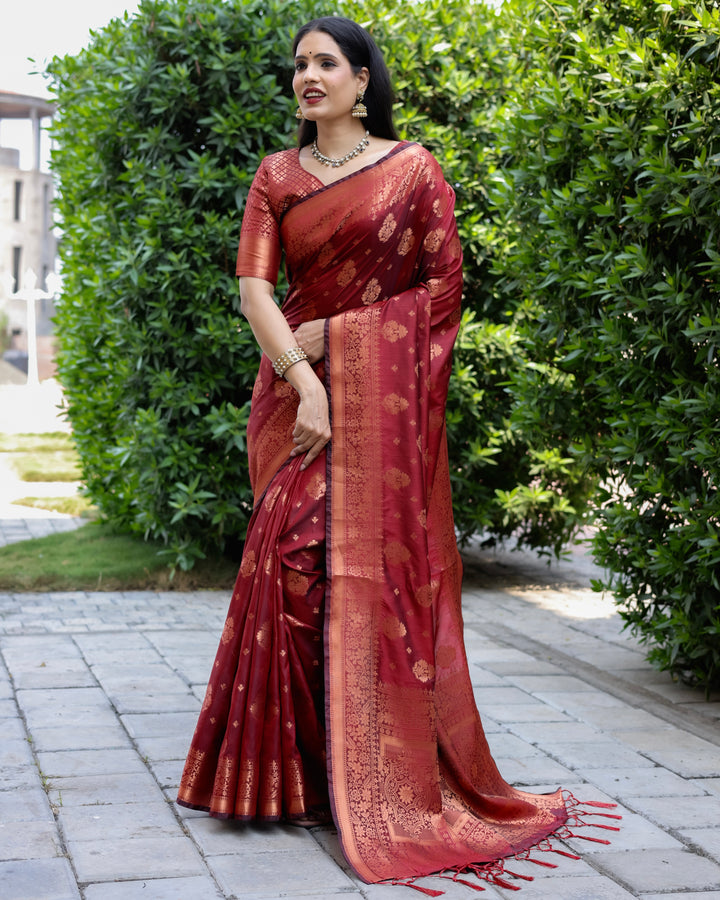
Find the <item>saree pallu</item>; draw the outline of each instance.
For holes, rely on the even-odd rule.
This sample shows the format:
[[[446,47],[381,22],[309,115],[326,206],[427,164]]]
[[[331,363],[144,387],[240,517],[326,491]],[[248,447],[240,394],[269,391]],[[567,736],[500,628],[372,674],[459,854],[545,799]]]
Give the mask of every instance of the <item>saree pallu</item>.
[[[330,397],[332,439],[325,452],[303,473],[297,460],[288,461],[297,402],[294,390],[275,375],[263,356],[255,388],[248,437],[257,503],[227,621],[181,785],[179,802],[236,818],[303,818],[330,803],[344,855],[365,882],[408,879],[444,871],[476,870],[541,843],[569,820],[563,794],[533,795],[512,788],[502,778],[492,758],[475,705],[462,636],[461,566],[454,535],[444,416],[453,345],[460,321],[461,253],[454,216],[454,196],[433,157],[417,145],[402,143],[381,161],[326,187],[303,171],[293,150],[266,158],[253,185],[244,222],[238,273],[274,281],[283,247],[290,286],[283,309],[290,324],[326,317],[326,358],[317,368]]]

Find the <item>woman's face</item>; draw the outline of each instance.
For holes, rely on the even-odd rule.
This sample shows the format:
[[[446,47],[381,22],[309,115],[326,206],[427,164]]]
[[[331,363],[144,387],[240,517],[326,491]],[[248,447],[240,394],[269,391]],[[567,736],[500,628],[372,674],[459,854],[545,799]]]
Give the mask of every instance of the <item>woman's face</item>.
[[[304,117],[315,122],[331,121],[350,116],[358,95],[366,88],[368,81],[368,71],[365,67],[358,74],[354,73],[348,60],[332,37],[324,32],[316,31],[307,34],[302,38],[296,50],[293,89]]]

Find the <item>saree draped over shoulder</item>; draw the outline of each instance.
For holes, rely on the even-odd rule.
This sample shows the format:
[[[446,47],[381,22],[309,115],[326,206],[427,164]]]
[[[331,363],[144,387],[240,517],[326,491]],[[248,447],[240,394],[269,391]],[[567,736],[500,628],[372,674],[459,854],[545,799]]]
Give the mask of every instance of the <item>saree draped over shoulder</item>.
[[[326,357],[315,369],[327,385],[331,407],[332,442],[306,471],[289,456],[298,395],[263,356],[254,390],[248,438],[255,508],[234,593],[180,787],[179,803],[240,820],[319,819],[331,809],[346,860],[365,882],[407,879],[448,870],[473,870],[541,843],[569,820],[562,792],[532,796],[505,783],[491,756],[474,700],[462,637],[461,566],[454,536],[444,414],[453,345],[460,321],[461,253],[454,216],[454,196],[433,157],[417,145],[403,142],[378,162],[327,186],[301,168],[296,150],[271,155],[262,162],[248,199],[238,257],[238,273],[275,282],[283,250],[290,287],[282,308],[292,328],[307,320],[326,318]]]

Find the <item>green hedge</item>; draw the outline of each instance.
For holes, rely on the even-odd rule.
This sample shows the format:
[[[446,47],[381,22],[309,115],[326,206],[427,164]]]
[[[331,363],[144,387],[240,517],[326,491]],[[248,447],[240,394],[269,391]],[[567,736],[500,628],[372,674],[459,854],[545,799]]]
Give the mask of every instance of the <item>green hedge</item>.
[[[544,3],[514,4],[515,32],[523,34],[528,71],[515,99],[504,112],[503,149],[508,161],[504,172],[495,174],[494,199],[508,236],[508,248],[500,263],[508,292],[521,291],[535,313],[527,318],[524,344],[533,364],[514,371],[515,418],[526,432],[573,441],[575,458],[603,481],[594,556],[610,573],[595,587],[613,590],[627,624],[648,643],[650,660],[692,682],[720,685],[720,369],[717,362],[720,349],[720,13],[716,4],[649,0],[549,5]]]
[[[510,422],[509,370],[522,363],[514,301],[499,294],[490,263],[504,239],[490,220],[487,184],[493,166],[497,110],[505,101],[518,64],[512,40],[489,7],[453,0],[435,0],[405,5],[369,0],[332,6],[307,0],[287,4],[276,0],[156,0],[142,4],[137,16],[109,24],[79,56],[53,60],[50,70],[60,110],[54,125],[53,169],[58,180],[65,290],[58,309],[59,370],[90,496],[108,519],[166,542],[169,561],[188,568],[207,546],[242,542],[251,504],[243,433],[259,351],[238,312],[234,262],[243,204],[254,171],[264,154],[294,144],[295,128],[289,49],[297,25],[318,15],[341,11],[368,26],[386,53],[398,92],[397,118],[402,134],[426,144],[439,158],[457,193],[459,226],[466,256],[466,318],[459,342],[448,416],[456,521],[463,538],[482,530],[488,542],[514,533],[523,544],[558,549],[579,524],[587,483],[563,447],[549,453],[528,443],[521,428]]]
[[[456,347],[453,379],[450,385],[447,420],[456,527],[462,541],[479,534],[488,546],[510,537],[514,544],[559,554],[585,520],[594,481],[570,455],[568,442],[550,444],[511,419],[513,399],[509,391],[510,373],[528,364],[518,329],[527,312],[522,292],[500,292],[492,261],[506,250],[507,233],[496,221],[488,190],[499,161],[497,132],[501,111],[512,95],[525,66],[512,19],[507,20],[492,6],[460,0],[436,0],[400,5],[368,0],[350,5],[350,13],[370,27],[390,63],[399,97],[396,117],[404,137],[420,141],[436,155],[456,193],[458,227],[464,251],[465,314]]]
[[[307,1],[289,6],[279,0],[225,3],[168,1],[142,4],[136,18],[112,21],[79,56],[55,59],[50,67],[60,108],[54,126],[53,170],[58,178],[65,288],[57,313],[58,365],[88,492],[106,518],[167,542],[169,560],[187,569],[208,544],[241,540],[252,506],[244,441],[250,393],[259,358],[254,338],[239,312],[234,266],[243,205],[255,169],[265,153],[291,143],[295,129],[287,52],[296,26],[322,9]]]

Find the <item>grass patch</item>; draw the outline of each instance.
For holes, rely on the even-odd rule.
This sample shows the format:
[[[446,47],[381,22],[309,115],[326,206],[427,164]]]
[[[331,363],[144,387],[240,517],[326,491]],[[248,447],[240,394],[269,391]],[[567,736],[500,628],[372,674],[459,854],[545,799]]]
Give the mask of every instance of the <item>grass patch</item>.
[[[238,563],[220,555],[199,561],[189,573],[176,570],[173,579],[167,564],[157,553],[165,546],[158,542],[146,542],[135,536],[119,532],[107,523],[92,522],[76,530],[20,542],[0,548],[0,591],[59,590],[183,590],[232,588],[237,574]]]
[[[75,447],[72,438],[69,434],[62,432],[50,432],[46,433],[30,433],[12,434],[0,433],[0,452],[19,453],[32,452],[72,451]]]
[[[27,482],[73,482],[82,479],[78,456],[71,435],[61,432],[51,432],[36,434],[0,434],[0,450],[17,474],[20,479]]]
[[[55,451],[15,453],[7,453],[8,460],[22,481],[29,482],[74,482],[81,479],[81,473],[76,452],[72,450],[57,450]]]
[[[34,508],[44,509],[76,517],[93,518],[99,514],[88,498],[81,495],[53,497],[29,497],[13,500],[13,504]]]

